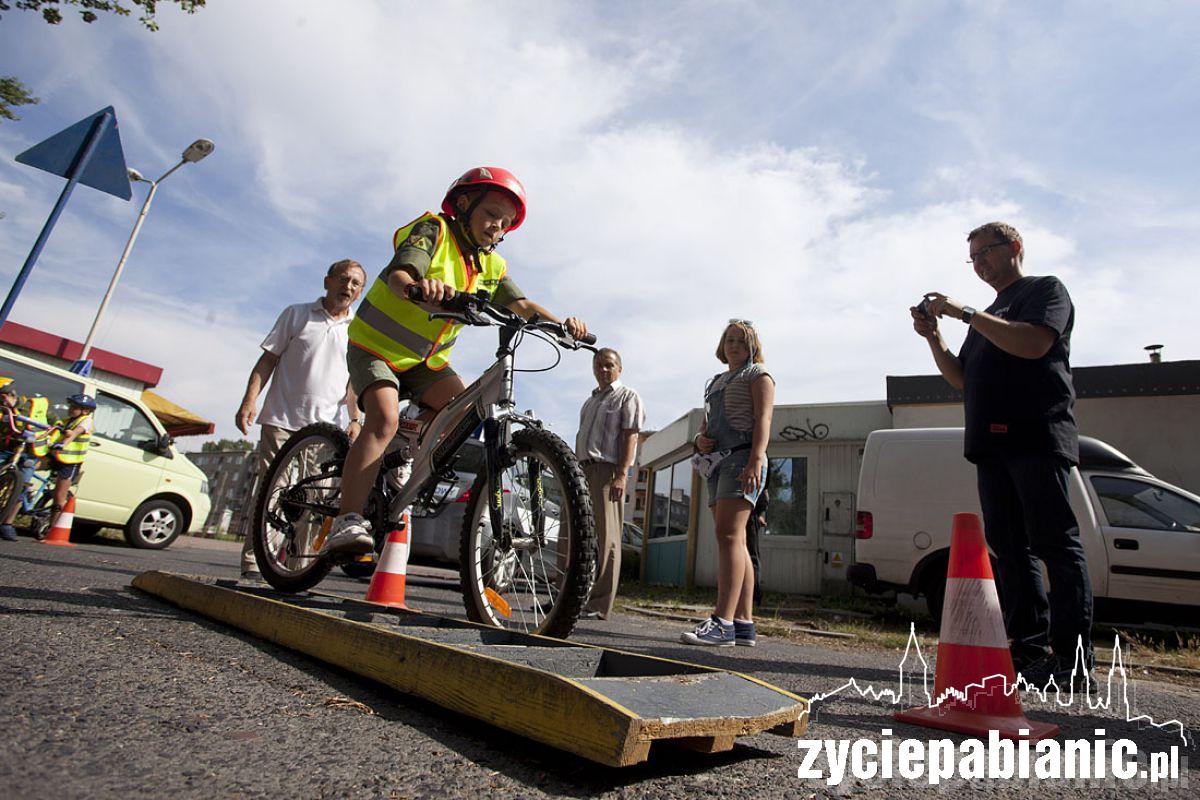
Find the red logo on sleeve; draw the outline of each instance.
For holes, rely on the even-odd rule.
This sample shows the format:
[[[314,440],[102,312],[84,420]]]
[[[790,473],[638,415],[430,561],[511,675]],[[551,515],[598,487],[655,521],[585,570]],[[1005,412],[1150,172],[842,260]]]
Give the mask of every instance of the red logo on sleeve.
[[[989,426],[989,432],[995,434],[1004,434],[1008,433],[1008,428],[1007,424],[995,423],[991,423]]]

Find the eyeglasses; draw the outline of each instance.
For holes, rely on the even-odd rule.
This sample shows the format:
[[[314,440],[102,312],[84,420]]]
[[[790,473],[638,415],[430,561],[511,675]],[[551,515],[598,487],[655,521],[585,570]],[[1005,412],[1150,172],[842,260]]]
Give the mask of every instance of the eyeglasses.
[[[977,252],[969,256],[965,263],[972,264],[980,260],[990,251],[996,248],[1009,246],[1011,242],[998,242],[982,248]]]
[[[728,321],[729,324],[739,324],[747,326],[745,327],[753,328],[754,326],[752,321],[747,319],[731,318]]]

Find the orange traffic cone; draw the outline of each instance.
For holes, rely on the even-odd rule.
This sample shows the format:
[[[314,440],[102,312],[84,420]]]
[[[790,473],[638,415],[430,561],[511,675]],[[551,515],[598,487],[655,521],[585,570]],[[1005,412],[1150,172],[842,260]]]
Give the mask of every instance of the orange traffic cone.
[[[55,519],[47,536],[41,543],[45,544],[63,546],[76,546],[69,541],[73,521],[75,508],[75,500],[74,495],[69,495],[67,502]]]
[[[365,601],[412,611],[405,603],[406,570],[409,551],[410,514],[406,509],[403,513],[397,529],[390,532],[370,583]]]
[[[954,514],[950,555],[939,642],[935,682],[934,705],[897,712],[894,716],[898,721],[984,737],[994,729],[1002,738],[1035,740],[1057,736],[1059,728],[1054,724],[1029,722],[1021,708],[1015,674],[997,591],[979,517],[973,513]]]

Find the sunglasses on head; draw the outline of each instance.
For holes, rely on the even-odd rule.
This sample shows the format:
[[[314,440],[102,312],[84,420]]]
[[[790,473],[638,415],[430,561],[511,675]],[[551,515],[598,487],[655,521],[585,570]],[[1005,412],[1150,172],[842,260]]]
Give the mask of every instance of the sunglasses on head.
[[[747,319],[732,318],[728,320],[728,324],[739,324],[744,325],[747,327],[753,328],[754,326],[752,321]]]

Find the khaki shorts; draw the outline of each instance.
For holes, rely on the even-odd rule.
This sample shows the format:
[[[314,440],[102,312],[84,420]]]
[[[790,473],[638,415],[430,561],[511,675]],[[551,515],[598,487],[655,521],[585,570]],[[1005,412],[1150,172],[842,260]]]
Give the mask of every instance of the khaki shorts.
[[[359,398],[358,407],[363,409],[362,396],[367,388],[380,382],[389,384],[396,387],[401,400],[409,400],[419,404],[423,395],[430,387],[444,379],[458,374],[448,365],[439,370],[433,370],[423,363],[403,372],[396,373],[387,362],[355,346],[349,346],[347,354],[347,364],[352,388]]]

